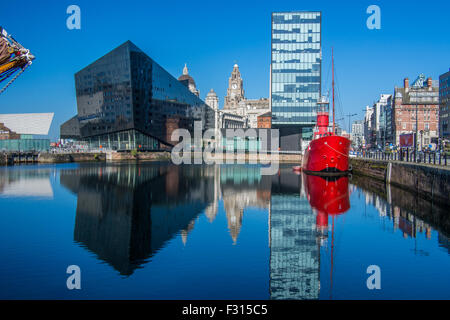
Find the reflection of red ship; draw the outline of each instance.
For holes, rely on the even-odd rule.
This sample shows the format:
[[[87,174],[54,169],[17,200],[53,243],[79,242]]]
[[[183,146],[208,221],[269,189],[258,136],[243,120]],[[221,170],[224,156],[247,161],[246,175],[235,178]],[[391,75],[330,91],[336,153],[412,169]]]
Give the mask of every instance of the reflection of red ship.
[[[346,173],[349,169],[349,158],[350,140],[344,137],[335,134],[334,89],[334,60],[333,62],[333,79],[332,83],[333,91],[333,124],[331,133],[329,130],[329,102],[322,98],[317,104],[317,123],[313,138],[306,150],[303,159],[302,170],[307,173]]]
[[[335,216],[345,213],[350,207],[348,183],[348,176],[330,177],[324,177],[316,175],[310,175],[304,174],[303,177],[304,186],[307,198],[312,208],[313,208],[317,211],[316,222],[316,226],[321,244],[328,236],[328,218],[330,214],[332,217],[331,247],[330,258],[330,300],[332,297],[333,273],[334,257],[334,242]]]
[[[334,177],[324,177],[313,175],[304,175],[303,178],[305,183],[304,185],[308,200],[312,208],[317,209],[317,214],[316,223],[319,230],[328,228],[328,215],[333,215],[331,216],[339,215],[346,212],[350,207],[348,187],[348,176]]]

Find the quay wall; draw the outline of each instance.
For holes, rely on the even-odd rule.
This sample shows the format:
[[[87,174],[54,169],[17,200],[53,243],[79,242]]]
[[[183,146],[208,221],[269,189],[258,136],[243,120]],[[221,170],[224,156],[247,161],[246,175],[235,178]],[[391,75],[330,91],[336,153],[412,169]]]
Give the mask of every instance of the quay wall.
[[[105,161],[107,156],[103,153],[72,153],[62,154],[44,153],[40,153],[38,157],[38,163],[61,163],[80,162],[84,162]]]
[[[110,161],[171,161],[171,154],[167,151],[162,151],[160,152],[139,152],[135,154],[128,152],[89,153],[40,153],[37,158],[37,163],[60,163],[83,162]],[[301,164],[302,160],[302,154],[257,154],[253,153],[241,154],[230,154],[224,153],[219,155],[203,158],[203,154],[198,155],[205,161],[212,161],[216,160],[221,161],[224,163],[231,163],[235,162],[240,163],[272,163],[276,162]],[[0,153],[0,165],[5,165],[12,164],[7,153]],[[193,157],[197,155],[194,153]]]
[[[139,152],[134,155],[129,152],[108,152],[106,155],[106,160],[109,161],[170,161],[170,152],[163,151],[161,152]]]
[[[408,163],[393,161],[351,158],[351,162],[353,173],[366,176],[377,179],[408,190],[426,199],[448,204],[450,203],[450,169],[433,165]]]
[[[225,153],[218,155],[203,157],[204,153],[192,153],[192,158],[193,160],[196,156],[204,161],[213,161],[215,160],[225,162],[230,161],[246,163],[265,163],[277,161],[288,163],[301,163],[302,157],[300,154],[282,154],[278,155],[272,154],[229,154]],[[128,161],[132,160],[147,161],[171,161],[171,152],[140,152],[134,155],[128,152],[111,152],[106,154],[106,159],[109,161]]]

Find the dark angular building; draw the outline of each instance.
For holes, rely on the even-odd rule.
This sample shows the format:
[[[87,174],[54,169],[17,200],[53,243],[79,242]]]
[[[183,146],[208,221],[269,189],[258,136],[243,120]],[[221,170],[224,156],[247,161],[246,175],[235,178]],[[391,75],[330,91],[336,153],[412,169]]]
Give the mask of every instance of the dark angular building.
[[[104,148],[116,150],[156,150],[169,147],[174,143],[167,140],[168,122],[173,132],[173,123],[182,123],[185,129],[192,130],[195,120],[203,121],[203,130],[207,129],[214,124],[214,112],[206,104],[175,78],[149,57],[131,42],[128,41],[118,47],[75,74],[75,81],[80,139],[88,142],[91,148]]]
[[[60,126],[60,138],[63,139],[70,139],[79,140],[81,139],[80,135],[79,122],[77,116],[74,116]]]

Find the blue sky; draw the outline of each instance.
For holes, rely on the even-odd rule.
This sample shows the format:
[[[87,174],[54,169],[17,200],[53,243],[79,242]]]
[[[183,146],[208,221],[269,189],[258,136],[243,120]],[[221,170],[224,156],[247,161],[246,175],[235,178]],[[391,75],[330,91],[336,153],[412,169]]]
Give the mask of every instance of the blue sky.
[[[17,81],[0,96],[0,113],[56,112],[49,136],[55,140],[59,135],[59,125],[77,113],[73,74],[128,39],[133,42],[174,76],[179,76],[186,61],[203,98],[212,87],[217,92],[222,106],[233,64],[239,63],[247,98],[269,97],[270,33],[271,11],[320,10],[323,15],[322,45],[323,49],[323,87],[326,91],[330,86],[330,66],[331,46],[334,47],[339,99],[337,117],[347,113],[358,113],[358,118],[362,118],[364,107],[374,102],[381,93],[392,93],[396,85],[401,87],[404,76],[414,80],[420,72],[435,79],[450,69],[450,37],[448,23],[449,1],[363,1],[211,1],[131,1],[86,1],[82,0],[60,1],[24,1],[20,10],[14,1],[3,3],[0,15],[0,24],[36,56],[35,62]],[[81,30],[67,30],[66,25],[66,9],[71,3],[81,7]],[[366,8],[373,3],[381,7],[381,30],[368,30]]]

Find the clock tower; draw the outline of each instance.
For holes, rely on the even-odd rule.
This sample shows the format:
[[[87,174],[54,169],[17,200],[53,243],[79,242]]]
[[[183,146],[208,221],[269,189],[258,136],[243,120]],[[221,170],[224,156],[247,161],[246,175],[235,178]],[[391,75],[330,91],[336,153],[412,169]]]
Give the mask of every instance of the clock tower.
[[[231,110],[236,111],[239,106],[239,102],[245,100],[243,86],[243,81],[237,64],[235,64],[233,70],[229,79],[229,84],[226,97],[225,96],[224,110]]]

